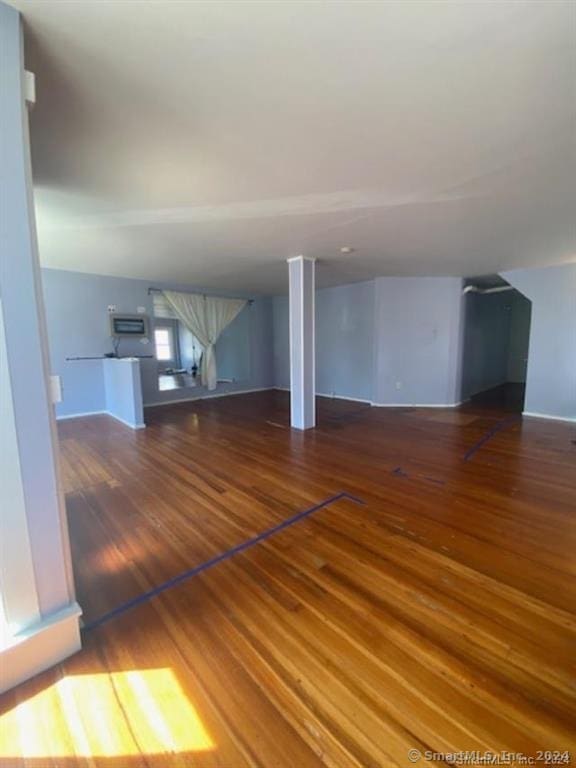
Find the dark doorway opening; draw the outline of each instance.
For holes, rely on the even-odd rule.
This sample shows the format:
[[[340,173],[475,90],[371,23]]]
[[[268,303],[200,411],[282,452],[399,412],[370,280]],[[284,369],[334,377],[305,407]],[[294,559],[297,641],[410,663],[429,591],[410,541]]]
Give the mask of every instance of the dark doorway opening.
[[[531,315],[531,302],[497,274],[480,278],[472,278],[465,281],[465,319],[462,378],[462,401],[470,400],[477,406],[508,412],[522,412],[524,407],[527,372]]]

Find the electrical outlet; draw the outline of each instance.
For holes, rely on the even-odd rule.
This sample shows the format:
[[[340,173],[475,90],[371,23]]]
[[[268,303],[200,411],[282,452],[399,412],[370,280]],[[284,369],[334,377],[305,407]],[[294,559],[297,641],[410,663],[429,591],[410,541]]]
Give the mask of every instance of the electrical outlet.
[[[146,314],[146,307],[142,306],[138,306],[137,309],[137,313],[140,314]]]
[[[401,390],[403,385],[402,381],[396,381],[395,385],[395,389],[397,390]]]
[[[109,313],[115,313],[116,311],[116,305],[108,305],[108,307],[107,309]]]

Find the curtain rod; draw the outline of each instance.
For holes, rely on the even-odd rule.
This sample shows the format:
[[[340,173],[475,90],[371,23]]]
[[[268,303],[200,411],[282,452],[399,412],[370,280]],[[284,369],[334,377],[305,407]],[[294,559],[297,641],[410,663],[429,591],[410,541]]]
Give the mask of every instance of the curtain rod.
[[[148,287],[148,295],[151,295],[153,293],[162,293],[164,289],[159,289],[155,287]],[[255,299],[246,299],[247,303],[250,305],[254,304]],[[240,298],[238,297],[213,297],[216,298]],[[205,297],[210,294],[201,293],[199,294]],[[186,293],[193,293],[191,292],[183,292]],[[243,299],[245,297],[240,297]]]

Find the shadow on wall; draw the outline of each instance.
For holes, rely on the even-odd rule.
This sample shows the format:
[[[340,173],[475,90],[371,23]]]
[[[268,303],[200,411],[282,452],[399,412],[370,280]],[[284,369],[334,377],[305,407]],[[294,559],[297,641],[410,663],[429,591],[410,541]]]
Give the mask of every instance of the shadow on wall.
[[[495,276],[491,284],[485,277],[480,284],[472,280],[468,281],[465,303],[464,334],[462,377],[462,401],[483,393],[500,388],[504,398],[507,385],[518,387],[526,384],[531,320],[531,301],[499,277]],[[518,410],[523,410],[523,392],[517,403]]]

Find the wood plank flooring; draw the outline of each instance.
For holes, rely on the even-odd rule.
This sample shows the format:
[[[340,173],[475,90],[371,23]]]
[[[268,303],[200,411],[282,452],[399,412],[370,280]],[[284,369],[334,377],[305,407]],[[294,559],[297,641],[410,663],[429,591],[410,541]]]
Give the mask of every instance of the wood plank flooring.
[[[146,430],[134,432],[104,416],[60,423],[61,456],[78,594],[86,622],[343,490],[363,500],[363,505],[343,498],[241,553],[85,634],[82,652],[0,699],[0,765],[31,767],[235,766],[357,768],[411,765],[409,751],[452,753],[468,750],[538,754],[539,750],[560,752],[535,764],[566,764],[566,750],[576,763],[576,453],[574,427],[565,423],[521,418],[500,430],[467,461],[462,458],[504,415],[498,410],[471,404],[456,410],[371,408],[362,404],[319,398],[319,428],[304,434],[288,429],[288,394],[275,391],[148,409]],[[422,759],[415,764],[438,765],[457,760]]]

